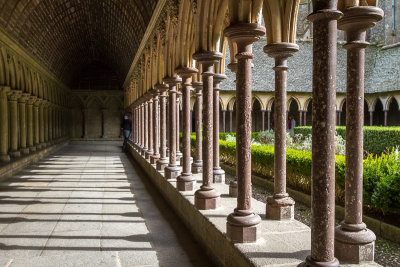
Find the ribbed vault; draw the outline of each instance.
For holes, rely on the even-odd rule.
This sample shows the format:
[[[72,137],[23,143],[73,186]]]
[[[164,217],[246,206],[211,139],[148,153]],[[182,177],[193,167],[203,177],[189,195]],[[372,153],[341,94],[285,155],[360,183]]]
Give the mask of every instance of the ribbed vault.
[[[120,80],[123,81],[128,71],[158,0],[41,0],[0,0],[0,25],[21,45],[35,56],[57,76],[68,85],[75,88],[80,78],[80,72],[93,62],[100,62],[118,74]]]

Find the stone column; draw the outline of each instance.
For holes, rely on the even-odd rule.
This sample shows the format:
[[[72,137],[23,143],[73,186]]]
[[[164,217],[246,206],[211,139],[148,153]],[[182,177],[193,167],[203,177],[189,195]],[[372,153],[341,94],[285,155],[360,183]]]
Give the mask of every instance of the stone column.
[[[313,3],[313,12],[307,18],[313,22],[313,73],[312,112],[313,116],[312,121],[312,193],[311,246],[311,255],[307,257],[304,266],[340,266],[339,262],[334,255],[335,189],[335,124],[336,96],[336,66],[337,44],[337,20],[342,14],[337,8],[337,0],[315,0]]]
[[[262,120],[262,126],[261,130],[264,131],[265,131],[265,114],[266,110],[261,110]]]
[[[169,164],[164,168],[165,174],[165,179],[175,179],[178,177],[180,169],[176,163],[177,157],[176,158],[177,147],[176,143],[177,137],[177,107],[177,102],[176,98],[177,92],[176,88],[177,84],[181,82],[181,78],[177,77],[173,77],[169,78],[165,78],[163,81],[169,85],[169,138],[168,142],[169,148]]]
[[[271,110],[267,110],[267,124],[268,122],[267,129],[270,130],[271,130]]]
[[[157,85],[153,91],[152,90],[153,96],[153,153],[150,157],[150,163],[155,165],[157,161],[160,157],[159,148],[159,140],[160,136],[159,127],[159,99],[160,92],[157,88]]]
[[[143,123],[142,121],[143,129],[143,135],[144,139],[143,139],[142,156],[144,156],[148,149],[148,104],[146,99],[143,104]]]
[[[49,103],[46,99],[46,102],[43,108],[43,112],[44,128],[44,143],[46,147],[49,146],[49,118],[48,111],[49,107]]]
[[[287,117],[287,68],[287,58],[292,56],[296,52],[298,51],[298,45],[291,43],[272,43],[265,46],[263,51],[275,60],[275,65],[273,69],[275,72],[275,91],[274,110],[275,118],[274,125],[275,137],[274,170],[274,192],[273,196],[267,198],[266,215],[268,219],[280,220],[289,219],[294,219],[294,207],[295,201],[290,197],[286,191],[286,139]]]
[[[219,107],[220,109],[219,98],[220,84],[225,78],[226,80],[226,75],[222,74],[214,74],[213,81],[214,88],[213,103],[214,107],[213,112],[213,125],[214,123],[213,132],[213,147],[214,151],[213,156],[213,183],[225,183],[225,171],[220,167],[219,136]]]
[[[177,189],[180,191],[190,191],[194,190],[195,186],[195,179],[192,174],[191,169],[191,154],[190,133],[191,135],[190,122],[191,119],[190,114],[190,105],[191,77],[199,71],[194,68],[188,67],[184,67],[176,70],[177,74],[182,77],[182,115],[183,119],[182,132],[182,170],[181,174],[177,178]]]
[[[20,153],[18,145],[19,145],[18,122],[18,102],[17,102],[20,97],[22,92],[18,90],[11,90],[8,96],[8,102],[10,118],[10,149],[9,153],[11,157],[20,157],[21,153]]]
[[[203,140],[202,155],[203,161],[202,184],[199,189],[195,192],[195,205],[199,210],[215,209],[219,206],[220,198],[220,194],[213,186],[213,141],[213,64],[218,63],[222,57],[222,53],[208,51],[206,52],[199,52],[194,54],[193,58],[202,65],[203,101]]]
[[[105,118],[107,109],[105,108],[101,108],[101,115],[102,131],[101,138],[107,138],[105,132]]]
[[[369,118],[370,120],[369,122],[370,126],[373,126],[373,111],[371,111],[369,112],[370,116]]]
[[[20,138],[19,142],[20,144],[20,150],[24,155],[29,154],[29,149],[27,146],[27,134],[26,107],[26,103],[29,98],[30,94],[24,93],[23,93],[19,99],[18,104],[19,114],[19,118]]]
[[[159,89],[161,94],[160,95],[160,159],[156,162],[156,166],[157,170],[164,170],[165,167],[168,166],[167,148],[166,146],[167,130],[166,126],[167,114],[167,108],[166,104],[167,100],[167,92],[168,86],[167,86],[163,84],[159,84],[158,86],[157,84],[157,89]]]
[[[342,111],[340,110],[336,113],[338,113],[338,124],[340,127],[341,123],[341,115]]]
[[[34,145],[36,146],[36,150],[41,149],[42,147],[40,143],[40,122],[39,107],[41,103],[42,99],[39,98],[38,97],[34,103],[33,110],[33,114],[34,132]]]
[[[47,102],[46,100],[42,100],[40,105],[39,108],[39,141],[42,149],[46,147],[45,140],[45,134],[44,136],[45,131],[45,127],[44,110],[44,106],[45,106]]]
[[[54,130],[54,119],[53,121],[54,113],[54,104],[51,103],[49,106],[48,110],[49,116],[49,143],[52,144],[53,144],[54,138],[53,134]]]
[[[196,142],[195,155],[194,160],[192,164],[192,172],[196,174],[201,173],[202,173],[203,160],[202,159],[202,109],[203,105],[202,100],[202,93],[203,83],[201,82],[192,82],[192,86],[195,88],[196,92],[196,101],[195,120],[196,138]]]
[[[3,162],[8,162],[10,161],[10,157],[8,154],[8,148],[9,150],[8,144],[9,144],[8,140],[9,130],[8,109],[8,99],[7,94],[9,93],[10,89],[9,87],[5,87],[1,86],[0,89],[0,122],[1,120],[0,127],[0,161]]]
[[[82,138],[87,138],[87,117],[88,109],[84,108],[82,110],[83,129],[83,134]]]
[[[226,130],[226,110],[222,110],[222,132],[224,132],[225,134]]]
[[[145,139],[144,124],[145,126],[144,119],[145,118],[144,111],[144,103],[141,103],[140,108],[140,124],[141,140],[140,151],[142,154],[142,151],[145,145]]]
[[[387,118],[388,110],[383,110],[384,114],[384,126],[387,126]]]
[[[149,96],[148,97],[149,99],[147,103],[148,103],[148,125],[147,129],[148,133],[148,149],[145,154],[145,158],[149,160],[150,160],[150,156],[152,155],[154,151],[153,148],[153,104],[152,93],[149,92]]]
[[[182,94],[178,91],[177,90],[176,97],[176,161],[180,162],[180,160],[182,156],[182,154],[180,150],[180,97]]]
[[[252,48],[252,43],[260,39],[258,38],[265,34],[265,29],[257,23],[240,23],[229,26],[224,30],[225,36],[237,44],[238,52],[236,56],[237,60],[236,85],[236,107],[238,112],[236,112],[236,124],[237,128],[236,132],[237,164],[236,170],[238,195],[237,206],[227,219],[227,238],[234,242],[255,242],[259,237],[259,232],[258,225],[261,220],[260,216],[255,213],[251,206],[252,191],[251,188],[251,130],[252,126],[251,117],[251,105],[252,97],[251,93],[252,79],[252,65],[251,61],[253,57]]]
[[[232,132],[232,124],[233,110],[229,110],[229,128],[231,134]]]
[[[303,126],[307,126],[307,109],[304,113],[303,124]]]
[[[374,245],[376,238],[375,234],[367,228],[366,224],[362,221],[363,209],[363,139],[364,111],[364,81],[365,49],[368,45],[366,41],[366,30],[376,24],[383,16],[383,12],[380,8],[371,6],[357,6],[344,10],[344,15],[338,22],[338,28],[346,32],[346,43],[343,47],[347,50],[347,79],[346,102],[346,167],[345,171],[346,175],[345,186],[345,217],[340,226],[336,227],[335,236],[335,256],[343,263],[349,263],[358,264],[362,262],[374,262]]]
[[[36,147],[34,145],[34,126],[33,115],[34,117],[33,110],[33,105],[36,100],[36,96],[30,96],[27,101],[26,107],[27,113],[27,146],[29,149],[30,153],[31,153],[36,151]]]
[[[302,119],[303,115],[302,117],[303,113],[302,115],[303,111],[301,109],[299,112],[299,126],[303,126]]]

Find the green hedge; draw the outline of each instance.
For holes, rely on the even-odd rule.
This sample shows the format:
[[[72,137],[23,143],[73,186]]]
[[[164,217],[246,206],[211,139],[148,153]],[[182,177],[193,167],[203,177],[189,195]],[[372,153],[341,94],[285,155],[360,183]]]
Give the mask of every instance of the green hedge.
[[[371,155],[364,161],[364,204],[370,209],[384,213],[388,212],[400,214],[400,156],[393,153],[389,155],[383,154],[379,157]],[[287,175],[287,183],[289,187],[293,188],[306,193],[311,194],[311,172],[312,156],[311,152],[286,149]],[[273,180],[274,172],[274,148],[271,146],[252,145],[252,172]],[[345,157],[336,155],[335,173],[336,185],[335,196],[337,203],[344,205],[345,179]],[[236,166],[236,143],[220,140],[220,160],[225,163]],[[191,140],[193,150],[195,146],[195,136],[192,134]]]
[[[400,127],[391,127],[369,126],[364,126],[364,150],[370,153],[376,154],[380,154],[384,152],[391,151],[393,147],[400,146]],[[295,134],[302,134],[305,136],[311,134],[311,127],[295,127]],[[337,126],[336,129],[337,133],[345,139],[346,137],[346,126]]]

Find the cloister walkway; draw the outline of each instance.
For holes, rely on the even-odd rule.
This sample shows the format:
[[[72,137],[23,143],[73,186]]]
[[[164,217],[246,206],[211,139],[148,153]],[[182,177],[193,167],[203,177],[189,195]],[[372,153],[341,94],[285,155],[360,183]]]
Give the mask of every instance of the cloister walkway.
[[[185,229],[159,197],[155,194],[140,173],[132,164],[125,154],[121,153],[119,143],[103,144],[71,143],[58,152],[43,159],[8,180],[0,186],[0,266],[182,266],[212,266],[188,234]]]

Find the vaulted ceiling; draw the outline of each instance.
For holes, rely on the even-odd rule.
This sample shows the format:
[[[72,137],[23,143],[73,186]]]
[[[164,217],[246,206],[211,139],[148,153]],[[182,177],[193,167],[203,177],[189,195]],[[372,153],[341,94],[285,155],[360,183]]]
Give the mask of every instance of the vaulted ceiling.
[[[80,77],[81,71],[94,62],[100,62],[117,73],[122,82],[125,78],[149,22],[158,0],[0,0],[0,26],[23,47],[36,57],[51,71],[69,86],[75,87]]]

